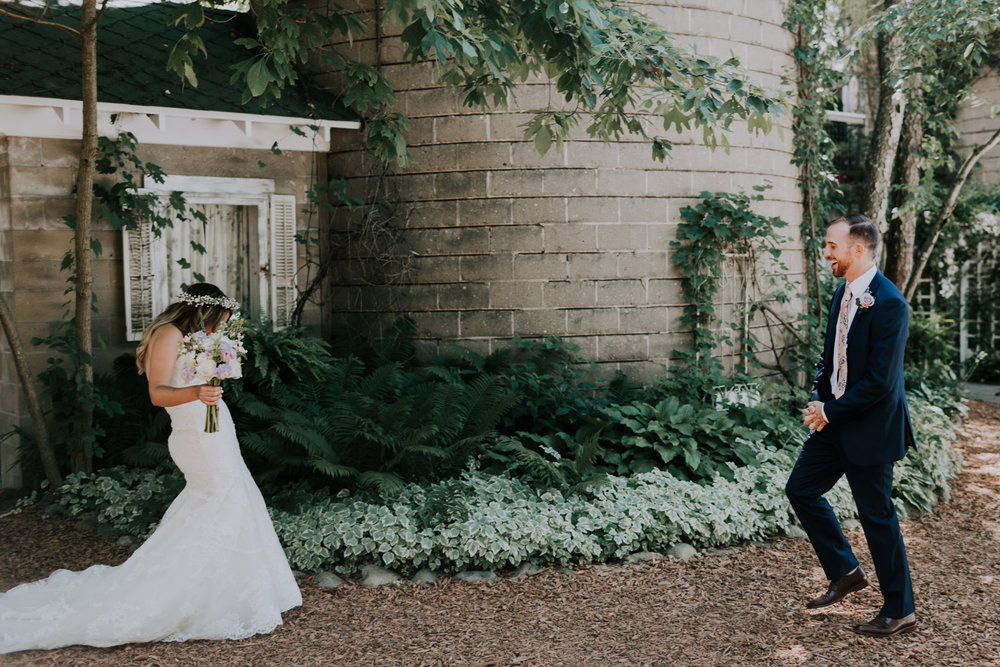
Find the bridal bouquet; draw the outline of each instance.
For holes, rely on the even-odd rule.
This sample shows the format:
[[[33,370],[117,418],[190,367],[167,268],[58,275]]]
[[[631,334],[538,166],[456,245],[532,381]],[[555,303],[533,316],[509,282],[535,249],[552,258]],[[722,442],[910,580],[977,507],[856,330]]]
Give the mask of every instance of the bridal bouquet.
[[[183,337],[179,345],[180,357],[179,362],[182,366],[182,377],[185,384],[197,379],[209,385],[220,386],[223,379],[236,379],[242,377],[241,361],[247,352],[243,346],[242,320],[235,312],[229,322],[221,325],[212,333],[200,330]],[[208,405],[206,413],[205,432],[210,433],[218,432],[218,405]]]

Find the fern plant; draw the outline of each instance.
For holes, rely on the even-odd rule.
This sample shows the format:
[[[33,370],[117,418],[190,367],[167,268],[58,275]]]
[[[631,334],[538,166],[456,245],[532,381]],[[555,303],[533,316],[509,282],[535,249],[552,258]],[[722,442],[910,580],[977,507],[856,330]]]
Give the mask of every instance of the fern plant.
[[[243,392],[235,401],[243,444],[272,464],[271,478],[292,471],[317,475],[341,484],[350,483],[389,494],[410,481],[439,479],[457,472],[492,439],[498,421],[519,398],[496,377],[483,377],[466,384],[423,378],[394,362],[378,367],[368,374],[358,360],[351,358],[330,363],[327,375],[314,382],[292,384],[268,397]]]
[[[628,400],[636,395],[636,387],[629,385],[621,375],[610,382],[592,378],[598,366],[582,357],[578,346],[564,341],[555,335],[542,340],[525,340],[515,336],[516,348],[501,349],[485,357],[465,348],[454,346],[448,355],[439,359],[428,367],[428,372],[447,381],[456,382],[483,376],[497,376],[523,398],[504,417],[500,426],[500,432],[517,437],[518,433],[548,434],[575,431],[584,419],[595,414],[598,408],[615,400]]]
[[[502,436],[484,456],[484,460],[493,464],[487,470],[496,474],[508,474],[544,487],[575,491],[600,485],[606,478],[607,468],[596,466],[604,450],[600,436],[609,423],[588,417],[573,434],[562,431],[545,434],[518,432],[516,437]]]
[[[243,388],[273,392],[291,384],[306,383],[317,380],[326,375],[334,362],[327,343],[322,339],[304,334],[301,328],[289,327],[275,331],[272,324],[266,321],[248,323],[244,328],[244,345],[247,350],[248,363],[244,368],[244,381],[233,388]]]

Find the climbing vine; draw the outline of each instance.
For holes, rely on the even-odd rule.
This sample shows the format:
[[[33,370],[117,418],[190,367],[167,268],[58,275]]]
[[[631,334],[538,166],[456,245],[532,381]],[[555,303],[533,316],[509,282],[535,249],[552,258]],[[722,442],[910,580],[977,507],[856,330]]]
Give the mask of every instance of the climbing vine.
[[[55,417],[51,436],[57,455],[67,456],[74,438],[82,443],[86,458],[103,455],[100,442],[105,433],[98,420],[80,420],[79,413],[82,409],[100,417],[111,418],[122,414],[121,406],[98,389],[94,381],[88,379],[84,369],[93,363],[92,355],[83,351],[76,343],[75,319],[68,311],[57,331],[49,336],[31,338],[32,345],[47,347],[55,356],[49,357],[47,367],[39,375],[51,398]],[[182,193],[175,192],[165,201],[152,194],[140,192],[144,178],[162,184],[166,175],[157,164],[142,161],[136,154],[137,140],[131,133],[124,132],[113,138],[99,136],[96,169],[98,173],[115,177],[112,183],[96,181],[94,185],[95,202],[100,206],[103,219],[115,230],[134,229],[144,221],[148,221],[157,236],[176,219],[184,219],[188,216],[207,222],[202,212],[188,208]],[[64,254],[60,269],[68,272],[66,294],[73,292],[77,278],[75,258],[71,248]],[[100,241],[96,237],[90,239],[90,249],[98,258],[104,253]],[[62,219],[69,228],[75,229],[75,216],[71,213]],[[91,309],[96,313],[98,307],[96,293],[91,294]],[[192,252],[204,252],[204,248],[192,242]],[[97,342],[102,348],[105,343],[97,333]],[[22,436],[30,441],[30,434],[20,430]],[[202,276],[195,274],[196,280],[203,280]]]
[[[815,318],[816,330],[820,330],[825,309],[823,281],[819,258],[823,245],[825,221],[844,212],[836,205],[837,183],[833,159],[835,147],[827,128],[826,111],[834,107],[836,94],[845,74],[834,69],[835,47],[828,40],[834,9],[827,0],[791,0],[787,8],[784,25],[797,39],[793,53],[797,70],[796,82],[798,101],[793,107],[793,163],[799,167],[804,213],[801,232],[807,277],[807,293],[811,304],[810,311]]]
[[[115,181],[110,187],[97,183],[94,188],[96,200],[101,207],[103,217],[115,230],[134,229],[144,220],[151,224],[153,233],[158,236],[164,228],[172,226],[175,219],[185,219],[189,216],[207,223],[203,213],[195,209],[188,208],[182,192],[174,191],[166,201],[154,194],[140,192],[141,186],[147,180],[162,184],[165,180],[166,173],[156,164],[142,161],[136,154],[138,143],[135,136],[128,132],[120,132],[116,138],[99,137],[99,153],[95,168],[99,173],[115,177]],[[204,252],[204,247],[192,246],[195,252]]]
[[[772,186],[754,186],[754,194],[701,192],[701,200],[696,206],[683,208],[680,212],[683,222],[678,226],[677,240],[672,242],[673,258],[683,274],[682,290],[687,304],[680,322],[694,333],[693,347],[686,357],[687,364],[717,379],[723,376],[723,364],[717,353],[723,342],[717,332],[725,316],[717,310],[721,280],[726,266],[736,265],[741,280],[747,281],[744,287],[745,301],[733,305],[733,313],[742,323],[729,325],[740,332],[739,347],[745,370],[754,367],[780,372],[790,383],[796,384],[788,368],[800,365],[811,349],[802,322],[791,322],[771,304],[787,304],[798,291],[781,259],[781,243],[787,239],[778,232],[788,224],[779,218],[761,215],[752,210],[753,204],[763,200],[763,193]],[[750,326],[757,312],[761,314],[770,344],[765,348]],[[782,327],[801,344],[790,347],[781,344],[774,327]],[[768,350],[773,354],[773,364],[765,361],[762,354]],[[792,349],[792,359],[784,357]]]

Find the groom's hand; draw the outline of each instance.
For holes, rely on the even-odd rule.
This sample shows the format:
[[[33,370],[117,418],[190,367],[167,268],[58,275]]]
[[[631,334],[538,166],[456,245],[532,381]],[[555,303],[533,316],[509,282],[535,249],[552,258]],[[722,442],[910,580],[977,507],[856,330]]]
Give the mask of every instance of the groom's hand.
[[[821,431],[828,423],[823,416],[822,406],[822,402],[818,401],[813,401],[808,404],[806,408],[802,410],[804,425],[812,431]]]

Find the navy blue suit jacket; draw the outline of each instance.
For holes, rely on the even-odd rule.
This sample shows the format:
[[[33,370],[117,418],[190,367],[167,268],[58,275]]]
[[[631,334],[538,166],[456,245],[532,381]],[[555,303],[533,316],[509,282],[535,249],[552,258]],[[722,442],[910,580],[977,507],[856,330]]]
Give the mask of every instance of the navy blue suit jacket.
[[[859,308],[848,332],[847,366],[848,374],[845,393],[838,399],[834,398],[830,385],[831,374],[836,364],[833,353],[838,318],[845,285],[838,287],[831,304],[824,348],[817,370],[813,388],[813,400],[823,401],[824,412],[830,424],[839,427],[841,444],[849,461],[856,465],[874,465],[890,463],[902,459],[914,441],[905,394],[903,368],[905,346],[908,333],[909,309],[903,296],[894,284],[880,272],[875,273],[868,290],[874,298],[874,304],[867,310]]]

